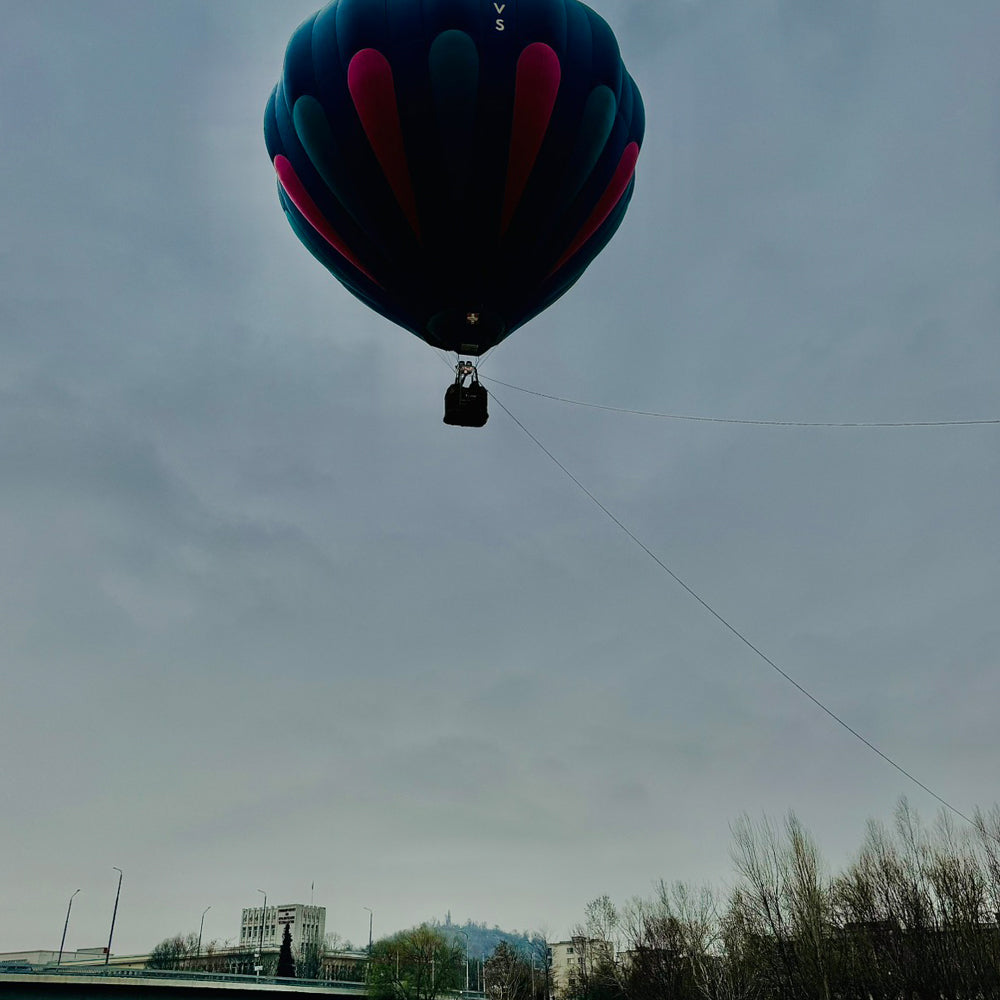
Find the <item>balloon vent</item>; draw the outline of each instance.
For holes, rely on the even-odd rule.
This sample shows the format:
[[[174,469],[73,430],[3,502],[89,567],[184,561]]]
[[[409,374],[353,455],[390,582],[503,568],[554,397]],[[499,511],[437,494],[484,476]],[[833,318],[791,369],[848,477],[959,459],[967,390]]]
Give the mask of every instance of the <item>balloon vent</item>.
[[[477,306],[474,310],[467,307],[447,309],[432,316],[427,322],[425,339],[433,345],[454,353],[476,356],[503,339],[507,332],[507,326],[501,316]]]

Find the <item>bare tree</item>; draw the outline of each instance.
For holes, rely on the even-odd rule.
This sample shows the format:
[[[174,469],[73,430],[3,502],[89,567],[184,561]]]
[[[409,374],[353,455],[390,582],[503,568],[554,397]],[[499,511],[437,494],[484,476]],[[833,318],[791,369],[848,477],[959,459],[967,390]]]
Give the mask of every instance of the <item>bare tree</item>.
[[[574,1000],[611,1000],[622,995],[622,985],[616,960],[616,951],[620,946],[620,922],[616,907],[607,895],[603,895],[589,902],[585,909],[585,921],[574,929],[572,936],[573,945],[578,961],[571,969],[563,995]]]
[[[659,1000],[663,998],[687,998],[695,995],[694,981],[682,920],[674,910],[665,885],[661,882],[657,897],[652,900],[633,899],[622,911],[622,921],[626,942],[619,956],[619,974],[623,993],[631,1000]]]
[[[533,980],[531,963],[527,957],[521,954],[507,941],[501,941],[485,963],[484,974],[487,995],[494,1000],[533,1000]]]
[[[181,935],[177,934],[158,943],[152,950],[146,963],[146,968],[158,970],[181,970],[186,968],[190,958],[197,953],[197,934]]]
[[[824,871],[817,847],[794,813],[789,813],[784,823],[784,840],[772,822],[765,817],[756,823],[744,815],[733,826],[734,847],[732,856],[741,880],[732,904],[741,907],[740,927],[751,937],[745,942],[766,966],[769,989],[777,996],[831,1000],[831,976],[836,954],[833,941],[831,881]]]
[[[792,929],[783,903],[786,878],[786,862],[775,827],[766,817],[756,823],[744,814],[731,827],[734,845],[730,853],[740,878],[732,903],[740,907],[740,920],[747,938],[746,945],[754,952],[767,986],[775,996],[789,995],[795,986],[796,970],[791,938]]]
[[[785,877],[785,903],[789,913],[792,937],[795,944],[796,962],[800,988],[809,991],[802,996],[810,995],[826,1000],[831,1000],[830,968],[833,955],[831,944],[832,917],[829,879],[823,871],[817,847],[794,813],[788,813],[785,825],[787,839]]]

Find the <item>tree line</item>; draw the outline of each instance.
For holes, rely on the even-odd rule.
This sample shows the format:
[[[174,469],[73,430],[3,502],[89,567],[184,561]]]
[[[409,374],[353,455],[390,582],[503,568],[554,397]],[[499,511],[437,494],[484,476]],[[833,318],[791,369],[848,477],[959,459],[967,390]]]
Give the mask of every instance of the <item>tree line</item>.
[[[903,798],[890,825],[870,821],[862,847],[843,872],[829,872],[814,840],[792,812],[782,823],[742,816],[731,826],[734,882],[726,892],[661,881],[650,899],[635,899],[618,908],[606,895],[590,903],[575,935],[584,955],[559,992],[562,1000],[909,1000],[981,1000],[1000,996],[1000,809],[976,813],[971,827],[957,827],[946,812],[928,829]]]

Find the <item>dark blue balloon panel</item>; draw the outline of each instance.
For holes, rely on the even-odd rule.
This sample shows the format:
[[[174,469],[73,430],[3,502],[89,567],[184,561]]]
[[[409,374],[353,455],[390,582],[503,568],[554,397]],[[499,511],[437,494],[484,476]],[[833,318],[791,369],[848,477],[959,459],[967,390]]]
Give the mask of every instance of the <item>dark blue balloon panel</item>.
[[[437,347],[466,354],[483,354],[566,292],[615,233],[630,202],[644,127],[643,104],[606,22],[577,0],[334,0],[298,28],[288,44],[282,75],[267,104],[264,126],[266,144],[277,175],[280,202],[297,237],[347,289],[379,313]]]

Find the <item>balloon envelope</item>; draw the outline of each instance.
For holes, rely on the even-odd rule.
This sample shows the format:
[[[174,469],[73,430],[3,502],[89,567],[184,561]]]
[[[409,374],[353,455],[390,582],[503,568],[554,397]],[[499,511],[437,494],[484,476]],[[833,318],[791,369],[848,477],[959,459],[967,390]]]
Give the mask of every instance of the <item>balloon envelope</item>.
[[[597,14],[577,0],[334,0],[301,25],[288,43],[282,75],[266,106],[265,141],[277,175],[280,202],[297,237],[349,291],[384,316],[437,347],[466,354],[483,354],[566,292],[618,229],[632,194],[635,166],[644,131],[644,111],[638,89],[624,68],[613,32]]]

